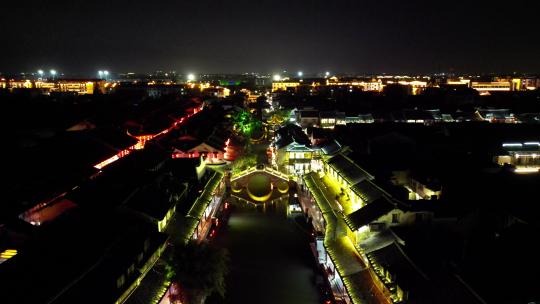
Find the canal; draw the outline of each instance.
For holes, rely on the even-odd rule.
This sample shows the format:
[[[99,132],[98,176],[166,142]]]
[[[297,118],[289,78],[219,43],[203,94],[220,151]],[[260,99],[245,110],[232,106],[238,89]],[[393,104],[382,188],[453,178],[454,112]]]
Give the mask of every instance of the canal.
[[[226,228],[220,230],[214,241],[216,245],[228,249],[231,261],[230,270],[227,279],[227,292],[225,300],[211,300],[212,303],[243,303],[302,304],[321,303],[321,297],[316,285],[316,268],[314,258],[310,250],[308,233],[292,219],[286,217],[286,203],[267,203],[266,207],[243,203],[233,203],[233,209]]]

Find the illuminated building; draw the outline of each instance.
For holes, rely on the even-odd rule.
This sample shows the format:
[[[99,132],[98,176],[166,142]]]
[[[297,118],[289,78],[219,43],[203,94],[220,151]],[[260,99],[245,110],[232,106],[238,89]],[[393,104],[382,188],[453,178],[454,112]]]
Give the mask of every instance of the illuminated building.
[[[308,172],[311,172],[312,162],[314,158],[314,150],[304,145],[293,142],[285,148],[285,158],[281,161],[285,162],[286,171],[290,174],[295,174],[300,176]]]
[[[81,95],[94,94],[97,89],[103,90],[105,85],[105,80],[94,80],[72,79],[59,79],[61,80],[49,81],[44,81],[40,80],[36,81],[30,80],[7,80],[2,86],[9,89],[41,89],[44,93],[59,92],[69,92]]]
[[[446,82],[446,85],[453,86],[464,86],[469,87],[471,82],[470,79],[465,79],[461,78],[457,79],[452,79],[448,78]]]
[[[539,87],[540,87],[540,78],[518,78],[500,77],[496,77],[494,82],[510,82],[511,84],[511,91],[519,91],[534,90]]]
[[[211,175],[203,189],[202,193],[197,198],[188,212],[186,216],[186,228],[184,237],[184,241],[191,239],[199,241],[203,241],[209,234],[217,212],[225,206],[222,203],[225,191],[224,174],[216,171],[210,170],[210,175]]]
[[[30,89],[34,87],[34,85],[32,81],[30,80],[6,80],[6,81],[4,84],[5,88],[12,89]]]
[[[337,123],[336,120],[337,112],[327,111],[325,112],[320,112],[319,116],[320,118],[320,125],[322,128],[333,129]]]
[[[440,110],[436,109],[429,110],[411,109],[404,109],[403,111],[397,112],[393,114],[395,122],[412,123],[419,123],[429,125],[440,122],[449,122],[453,121],[452,115],[448,114],[441,114]]]
[[[345,113],[340,112],[336,112],[336,125],[344,125],[352,123],[374,123],[374,119],[372,115],[373,114],[360,114],[356,116],[346,116]]]
[[[510,109],[478,109],[475,113],[481,120],[490,122],[495,123],[516,123],[516,119],[514,115],[515,114],[510,113]]]
[[[357,165],[348,157],[342,154],[337,154],[337,155],[327,160],[323,160],[323,168],[326,176],[342,189],[350,200],[351,205],[350,206],[351,210],[348,210],[348,213],[355,211],[359,209],[366,204],[358,194],[350,189],[355,185],[364,180],[371,180],[375,178]]]
[[[272,83],[272,92],[280,91],[286,91],[289,89],[296,89],[301,83],[297,81],[275,81],[273,82]]]
[[[349,79],[343,79],[341,80],[334,76],[327,79],[325,85],[330,86],[349,87],[350,89],[355,88],[359,88],[364,91],[381,92],[384,86],[382,81],[379,79],[374,79],[367,81],[363,80]]]
[[[96,83],[91,81],[83,82],[75,81],[61,80],[57,82],[58,84],[58,91],[63,92],[72,92],[76,93],[80,95],[91,94],[93,94],[95,89]]]
[[[442,192],[442,187],[437,179],[433,179],[428,176],[414,172],[411,173],[408,169],[404,171],[393,171],[393,177],[394,183],[402,186],[409,191],[408,196],[408,200],[436,200],[441,198]]]
[[[230,89],[223,87],[201,87],[201,90],[203,94],[211,96],[220,98],[224,98],[230,96]]]
[[[501,146],[504,153],[495,157],[495,162],[501,166],[510,165],[514,167],[516,173],[536,173],[540,171],[540,142],[536,141],[529,141],[531,142],[517,143],[505,143]]]
[[[190,136],[184,136],[179,138],[176,147],[173,152],[172,158],[197,158],[202,157],[207,164],[223,164],[230,155],[226,155],[229,148],[230,140],[227,140],[223,143],[219,144],[209,139],[208,142],[203,141],[199,141],[195,138]]]
[[[476,90],[481,93],[486,92],[494,92],[507,91],[511,91],[512,85],[510,81],[499,81],[497,82],[471,82],[471,88]]]
[[[245,89],[244,89],[240,91],[247,95],[247,101],[248,103],[252,103],[256,102],[259,97],[263,95],[262,94],[258,94],[254,93],[249,90]]]
[[[314,159],[315,152],[307,135],[296,125],[289,124],[276,131],[276,136],[273,144],[274,150],[272,158],[275,158],[276,166],[283,168],[283,171],[288,173],[288,174],[300,176],[312,170],[312,163]]]
[[[522,79],[521,80],[521,90],[535,90],[539,88],[540,88],[540,78],[524,78]]]
[[[208,163],[223,163],[225,154],[225,150],[215,148],[205,143],[202,143],[188,150],[184,151],[177,149],[175,149],[172,155],[172,158],[197,158],[202,157]]]
[[[403,202],[379,186],[373,177],[344,155],[339,153],[331,158],[323,158],[324,171],[319,174],[312,172],[303,176],[308,195],[318,208],[309,215],[314,219],[314,227],[325,237],[317,238],[316,245],[316,255],[327,277],[335,299],[350,303],[363,303],[366,292],[372,293],[374,287],[388,302],[397,303],[416,297],[431,296],[424,291],[426,280],[400,246],[400,239],[387,229],[391,227],[413,225],[417,223],[431,221],[433,213],[430,209],[431,203],[425,204],[421,201]],[[389,254],[395,254],[391,260],[384,260]],[[415,285],[408,282],[414,277]],[[402,272],[406,268],[407,276]]]

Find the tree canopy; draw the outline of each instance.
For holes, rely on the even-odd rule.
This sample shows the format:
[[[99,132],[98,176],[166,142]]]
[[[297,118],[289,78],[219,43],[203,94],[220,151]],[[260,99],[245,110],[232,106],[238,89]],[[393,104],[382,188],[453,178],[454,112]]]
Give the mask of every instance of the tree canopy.
[[[228,252],[224,249],[214,247],[205,242],[201,243],[192,241],[184,245],[180,244],[175,246],[167,258],[166,263],[166,273],[167,279],[179,286],[180,291],[174,300],[179,300],[183,303],[203,303],[207,297],[214,293],[224,297],[225,293],[225,277],[229,270],[228,268],[229,260]]]
[[[249,137],[255,132],[261,130],[262,126],[262,122],[254,117],[254,116],[247,111],[243,110],[233,115],[232,120],[233,118],[234,127],[238,132],[248,137]]]

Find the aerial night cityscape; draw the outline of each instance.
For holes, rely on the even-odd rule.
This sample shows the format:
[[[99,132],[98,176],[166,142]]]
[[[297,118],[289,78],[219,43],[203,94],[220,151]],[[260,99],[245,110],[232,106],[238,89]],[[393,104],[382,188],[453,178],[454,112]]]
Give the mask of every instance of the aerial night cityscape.
[[[275,0],[125,1],[30,0],[4,2],[0,7],[0,99],[5,133],[2,148],[5,154],[3,192],[0,202],[0,304],[413,304],[540,304],[540,165],[540,2],[453,1]]]

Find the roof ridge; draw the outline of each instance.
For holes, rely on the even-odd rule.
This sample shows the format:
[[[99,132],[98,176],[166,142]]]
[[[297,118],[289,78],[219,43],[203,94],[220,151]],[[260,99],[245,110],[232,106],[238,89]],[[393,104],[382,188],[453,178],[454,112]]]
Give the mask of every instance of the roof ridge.
[[[425,280],[430,281],[430,278],[414,263],[404,251],[400,244],[395,241],[393,242],[397,247],[398,249],[405,258],[413,267]]]

